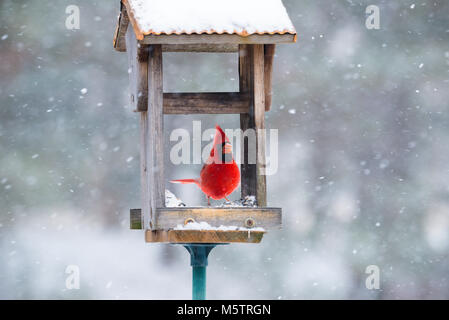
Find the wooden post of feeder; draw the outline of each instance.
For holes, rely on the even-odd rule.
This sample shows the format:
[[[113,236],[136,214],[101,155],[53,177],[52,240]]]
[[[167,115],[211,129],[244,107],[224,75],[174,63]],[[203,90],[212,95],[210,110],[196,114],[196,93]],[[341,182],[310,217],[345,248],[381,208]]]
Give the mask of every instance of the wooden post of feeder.
[[[148,72],[148,111],[143,112],[142,118],[144,116],[147,125],[142,127],[143,142],[146,154],[146,171],[141,173],[148,180],[147,191],[144,201],[150,204],[150,212],[148,216],[151,229],[157,214],[157,208],[165,208],[165,188],[164,169],[163,112],[163,89],[162,50],[161,45],[149,45]]]
[[[258,206],[262,207],[266,207],[266,180],[265,176],[262,172],[265,164],[265,135],[263,131],[265,128],[265,109],[264,56],[264,46],[259,44],[251,45],[239,45],[239,73],[240,93],[249,94],[250,98],[250,108],[248,113],[240,115],[240,125],[243,132],[249,129],[254,130],[256,139],[255,150],[250,150],[247,138],[243,142],[243,146],[241,170],[241,189],[242,197],[255,194]],[[256,164],[249,163],[251,153],[255,152],[256,158]]]
[[[163,141],[163,85],[162,52],[161,45],[146,45],[138,43],[132,28],[128,28],[126,35],[126,41],[128,54],[130,85],[130,101],[135,110],[140,112],[140,155],[142,208],[141,217],[143,221],[142,225],[146,228],[152,229],[157,212],[157,208],[165,208],[165,200],[164,162]]]

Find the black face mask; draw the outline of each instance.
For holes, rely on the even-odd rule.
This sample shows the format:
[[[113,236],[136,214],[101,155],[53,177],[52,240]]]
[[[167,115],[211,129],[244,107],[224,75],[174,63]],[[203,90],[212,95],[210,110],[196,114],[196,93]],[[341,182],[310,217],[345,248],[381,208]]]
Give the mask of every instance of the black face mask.
[[[232,153],[224,153],[224,146],[225,146],[227,142],[225,142],[220,145],[222,146],[218,146],[217,149],[217,153],[221,154],[221,163],[224,164],[228,163],[232,163],[233,159],[232,157]]]

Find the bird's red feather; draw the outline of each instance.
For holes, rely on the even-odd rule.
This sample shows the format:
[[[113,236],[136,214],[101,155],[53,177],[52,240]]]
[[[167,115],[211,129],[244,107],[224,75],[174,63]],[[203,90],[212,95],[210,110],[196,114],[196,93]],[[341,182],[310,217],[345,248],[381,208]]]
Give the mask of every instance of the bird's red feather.
[[[234,191],[238,186],[240,182],[240,172],[238,166],[232,156],[232,161],[226,162],[220,161],[225,154],[229,155],[230,151],[230,142],[228,138],[220,127],[216,124],[216,131],[214,139],[213,147],[211,151],[210,156],[206,163],[202,168],[199,179],[186,179],[172,180],[173,183],[192,184],[197,184],[200,188],[207,196],[216,200],[223,199]],[[223,147],[226,143],[227,147]]]

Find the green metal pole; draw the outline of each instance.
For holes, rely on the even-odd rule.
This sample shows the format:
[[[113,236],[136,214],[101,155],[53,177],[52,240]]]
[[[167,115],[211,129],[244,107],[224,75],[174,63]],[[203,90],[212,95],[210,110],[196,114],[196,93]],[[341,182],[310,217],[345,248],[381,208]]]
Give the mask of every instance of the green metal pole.
[[[208,256],[210,252],[216,245],[214,244],[186,244],[184,246],[190,254],[191,258],[192,274],[192,300],[206,300],[206,268],[208,264]]]
[[[193,266],[192,269],[192,299],[195,300],[205,300],[206,298],[206,267],[197,267]]]

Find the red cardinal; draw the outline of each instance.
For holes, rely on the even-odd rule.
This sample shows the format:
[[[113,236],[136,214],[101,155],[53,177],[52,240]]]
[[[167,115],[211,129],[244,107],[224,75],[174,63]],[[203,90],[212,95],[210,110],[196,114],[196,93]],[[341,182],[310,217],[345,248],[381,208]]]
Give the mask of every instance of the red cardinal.
[[[217,200],[224,198],[229,201],[226,197],[234,191],[238,186],[240,182],[240,171],[232,155],[232,145],[222,129],[217,125],[212,149],[209,157],[201,171],[199,179],[187,179],[173,180],[169,182],[176,183],[189,184],[193,183],[199,186],[201,190],[205,193],[208,199],[208,205],[210,205],[210,198]]]

